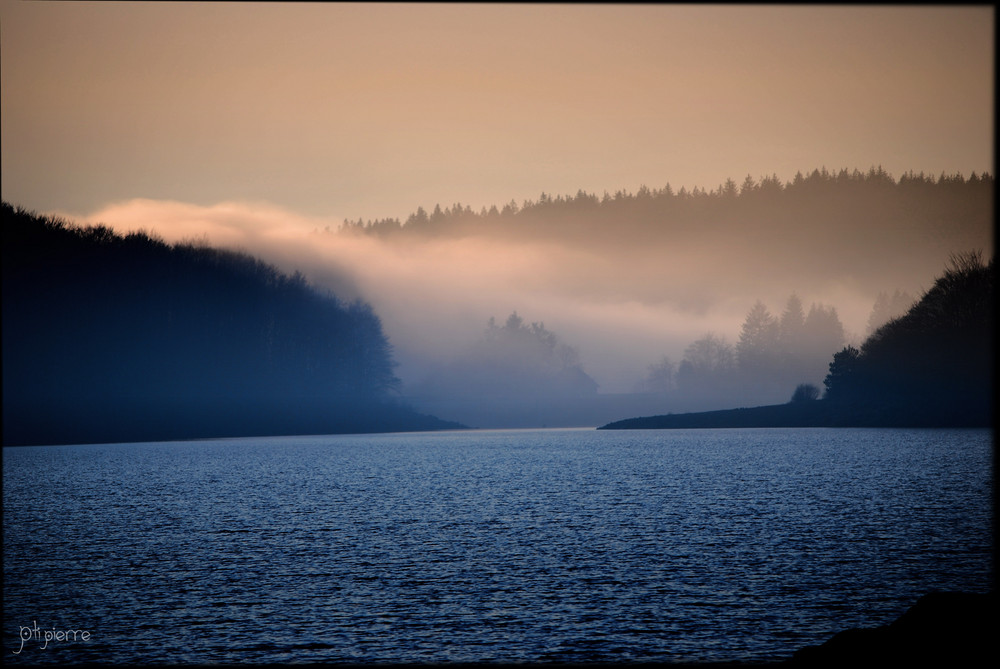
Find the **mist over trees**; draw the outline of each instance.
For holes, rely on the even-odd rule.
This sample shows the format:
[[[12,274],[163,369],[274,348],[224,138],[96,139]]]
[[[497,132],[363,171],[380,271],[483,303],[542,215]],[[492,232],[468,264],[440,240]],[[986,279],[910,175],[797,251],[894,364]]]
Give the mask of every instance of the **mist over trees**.
[[[639,386],[639,390],[663,394],[663,409],[673,411],[691,411],[773,403],[787,400],[799,385],[819,386],[826,373],[830,356],[844,344],[845,334],[835,308],[814,302],[806,313],[801,300],[794,292],[788,299],[780,316],[773,314],[761,300],[756,301],[747,314],[735,343],[731,344],[725,337],[711,332],[688,345],[676,367],[668,357],[649,367],[647,377]]]
[[[909,313],[915,301],[907,292],[896,289],[891,296],[885,291],[879,293],[868,319],[872,331],[860,350],[853,346],[843,347],[847,335],[834,307],[812,302],[807,312],[800,297],[794,293],[789,296],[780,315],[775,314],[760,300],[756,301],[747,314],[734,344],[719,334],[709,333],[687,346],[679,364],[675,364],[666,356],[648,368],[648,376],[637,386],[640,391],[662,394],[664,411],[698,411],[780,403],[792,396],[792,401],[819,399],[821,386],[832,387],[834,399],[849,382],[840,382],[848,369],[853,369],[862,351],[880,350],[886,346],[880,343],[886,334],[899,329],[898,321],[905,316],[908,322],[913,318]],[[986,271],[980,254],[958,254],[944,279],[956,284],[955,273]],[[926,364],[910,362],[908,367],[925,369]],[[912,346],[908,344],[896,352],[903,356]],[[911,379],[906,382],[912,389],[921,386]],[[942,290],[937,285],[928,295],[936,295]],[[951,308],[939,305],[939,311]]]
[[[906,285],[900,277],[925,276],[926,268],[940,266],[941,242],[946,238],[950,249],[979,248],[988,244],[992,226],[994,178],[987,174],[929,176],[910,172],[895,178],[877,166],[866,171],[816,169],[784,183],[774,175],[755,179],[749,175],[739,184],[731,178],[714,190],[640,187],[636,193],[621,191],[600,196],[582,191],[567,196],[542,193],[537,200],[481,208],[477,213],[469,205],[434,206],[429,214],[422,206],[403,222],[397,219],[345,221],[340,234],[364,234],[399,243],[438,238],[477,237],[527,241],[550,241],[565,245],[598,249],[605,254],[650,255],[667,251],[694,252],[724,261],[731,271],[744,271],[760,280],[762,257],[766,257],[767,273],[776,277],[849,275],[862,282],[882,281],[889,270],[896,285]],[[743,240],[739,246],[725,243],[734,239]],[[884,261],[892,253],[892,268]]]
[[[316,293],[301,275],[285,274],[250,257],[188,244],[168,246],[145,234],[116,235],[106,228],[70,232],[95,246],[79,259],[42,257],[37,269],[4,260],[21,292],[66,314],[62,322],[46,310],[34,337],[31,298],[5,298],[5,312],[21,314],[14,330],[39,365],[12,364],[28,396],[81,397],[93,386],[125,407],[139,385],[162,406],[208,406],[220,398],[246,406],[313,406],[312,415],[364,415],[353,408],[366,397],[381,402],[399,390],[409,398],[444,398],[470,406],[575,406],[574,426],[587,406],[597,425],[597,380],[616,391],[633,387],[647,361],[653,361],[631,399],[656,402],[656,411],[683,412],[788,401],[799,386],[821,387],[833,355],[858,339],[839,320],[869,335],[902,317],[913,302],[910,294],[953,249],[988,245],[993,227],[993,176],[904,175],[897,179],[874,167],[867,172],[815,170],[783,184],[776,176],[729,181],[713,191],[666,187],[596,196],[585,192],[473,209],[466,205],[422,207],[405,220],[348,221],[339,232],[314,232],[291,251],[256,251],[291,271],[309,256],[313,282],[332,267],[346,267],[381,308],[405,363],[396,369],[381,324],[369,307]],[[560,333],[587,348],[589,374],[575,351],[543,326],[516,316],[490,323],[474,345],[475,331],[496,304],[525,304],[560,322]],[[569,414],[561,409],[520,422],[487,423],[491,426],[556,425]],[[65,378],[42,392],[29,370],[44,379]],[[234,408],[213,413],[251,416],[261,412]],[[87,332],[78,337],[60,334],[60,327]],[[461,417],[424,406],[423,410],[457,420]],[[637,415],[647,409],[627,408],[617,415]],[[135,364],[115,366],[121,353]],[[405,389],[393,370],[405,370]],[[92,295],[114,296],[107,304]],[[108,327],[88,330],[96,320]],[[454,354],[464,340],[470,348]]]
[[[453,360],[439,365],[408,390],[408,397],[417,405],[463,422],[482,426],[484,421],[493,426],[506,426],[507,422],[535,425],[554,424],[567,420],[576,420],[588,402],[597,396],[598,385],[584,370],[577,349],[563,342],[541,322],[528,323],[514,311],[501,326],[491,317],[481,336]]]
[[[670,405],[672,410],[693,410],[699,394],[716,407],[768,398],[785,402],[800,382],[821,386],[830,357],[848,341],[856,343],[870,332],[866,319],[879,291],[886,295],[883,313],[872,315],[871,330],[906,311],[906,294],[916,294],[953,250],[988,247],[992,242],[994,178],[990,175],[905,174],[896,177],[876,166],[865,171],[812,169],[785,181],[774,175],[731,179],[712,190],[667,185],[603,193],[543,194],[531,200],[500,202],[474,208],[464,203],[428,203],[406,218],[347,221],[337,237],[386,249],[403,257],[461,257],[462,252],[487,254],[503,267],[488,262],[472,274],[487,291],[445,290],[485,321],[484,304],[529,304],[550,319],[559,318],[561,334],[587,346],[589,372],[607,391],[675,392],[685,378],[699,388]],[[702,374],[679,374],[684,348],[703,333],[712,332],[735,349],[740,345],[741,319],[758,299],[781,322],[791,290],[801,299],[801,316],[791,313],[777,348],[750,346],[735,372],[709,383]],[[799,321],[804,329],[813,304],[825,306],[810,321],[820,332],[794,340],[787,338]],[[829,322],[832,304],[843,331],[840,337]],[[616,328],[629,343],[627,353],[616,348]],[[755,388],[746,382],[754,365],[768,372],[755,375]],[[656,361],[657,369],[640,382],[644,367]],[[409,364],[400,369],[408,386],[411,381]],[[729,394],[715,402],[711,387]],[[401,357],[407,364],[413,356],[401,345]],[[439,349],[432,353],[445,359],[451,352]],[[418,341],[435,341],[423,331]]]
[[[544,323],[534,322],[528,324],[515,312],[510,314],[503,325],[498,325],[494,318],[490,319],[481,337],[464,353],[451,362],[442,364],[411,391],[416,395],[467,397],[474,396],[486,401],[503,397],[521,397],[544,398],[589,396],[597,392],[597,384],[583,369],[576,349],[560,341],[556,334],[545,328]]]
[[[371,306],[360,302],[345,304],[331,294],[318,293],[298,274],[289,276],[248,255],[191,244],[168,245],[140,231],[122,236],[103,226],[79,227],[58,219],[40,217],[3,202],[3,382],[5,443],[56,443],[390,429],[415,429],[432,423],[390,404],[398,385],[390,345]]]
[[[674,428],[854,426],[873,427],[989,427],[993,425],[994,323],[994,286],[996,279],[994,259],[984,263],[981,251],[953,254],[948,267],[934,285],[903,315],[884,323],[858,347],[848,345],[834,354],[823,383],[827,390],[821,399],[818,386],[799,383],[788,402],[677,414],[664,414],[614,421],[601,429],[667,429]],[[760,322],[760,308],[756,306],[750,313]],[[872,310],[877,314],[884,305]]]
[[[430,214],[421,206],[403,222],[395,218],[345,220],[339,232],[371,234],[383,237],[520,233],[534,237],[622,239],[622,232],[632,233],[644,228],[649,235],[697,232],[698,224],[709,220],[722,228],[753,223],[761,216],[771,219],[782,209],[785,213],[776,223],[787,223],[792,228],[819,228],[832,221],[861,230],[876,211],[884,222],[878,235],[899,227],[897,216],[906,215],[911,226],[926,227],[945,220],[974,221],[984,214],[984,204],[991,204],[994,178],[988,174],[964,176],[960,174],[935,176],[908,172],[896,179],[878,166],[865,171],[842,169],[835,173],[823,167],[784,183],[775,175],[754,178],[748,174],[739,187],[731,178],[712,192],[700,187],[674,189],[668,184],[659,190],[641,186],[634,194],[623,190],[600,196],[580,190],[575,195],[555,196],[542,192],[537,200],[526,200],[520,205],[512,200],[499,208],[495,205],[475,211],[468,205],[435,206]],[[811,220],[801,220],[804,212],[811,214]]]

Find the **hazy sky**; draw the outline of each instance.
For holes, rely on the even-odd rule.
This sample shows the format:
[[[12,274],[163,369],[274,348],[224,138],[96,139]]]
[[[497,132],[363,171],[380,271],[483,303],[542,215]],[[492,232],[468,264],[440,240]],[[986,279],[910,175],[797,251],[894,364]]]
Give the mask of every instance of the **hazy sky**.
[[[775,174],[784,181],[822,166],[834,170],[881,166],[897,177],[904,172],[994,172],[994,7],[716,5],[32,2],[0,1],[2,199],[39,212],[56,212],[125,229],[151,228],[169,240],[203,236],[213,243],[238,245],[289,268],[308,263],[310,276],[371,300],[402,353],[459,342],[515,309],[581,347],[585,365],[608,390],[626,386],[605,380],[628,359],[630,375],[657,359],[666,332],[674,337],[672,356],[698,333],[717,328],[733,339],[751,293],[733,295],[725,310],[697,315],[634,299],[607,300],[525,282],[524,277],[555,264],[559,249],[424,244],[408,253],[360,241],[319,247],[307,232],[349,219],[405,218],[418,207],[464,203],[475,208],[551,195],[681,186],[714,189],[726,180]],[[811,297],[838,305],[850,331],[861,330],[874,289],[863,295],[845,283]],[[630,338],[624,352],[607,342]],[[567,267],[594,259],[564,258]]]
[[[113,201],[143,197],[209,205],[224,201],[264,201],[308,215],[357,218],[405,217],[419,205],[467,203],[474,208],[551,194],[682,185],[715,188],[727,178],[776,174],[784,180],[819,167],[952,172],[993,171],[993,7],[934,7],[453,4],[21,2],[2,0],[2,144],[3,198],[30,208],[87,214]]]

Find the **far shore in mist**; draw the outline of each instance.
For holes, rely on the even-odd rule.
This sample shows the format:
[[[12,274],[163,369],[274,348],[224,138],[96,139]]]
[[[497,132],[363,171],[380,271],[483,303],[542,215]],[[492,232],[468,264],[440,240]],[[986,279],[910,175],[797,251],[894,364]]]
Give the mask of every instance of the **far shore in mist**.
[[[369,301],[383,322],[398,363],[402,394],[437,410],[442,402],[418,391],[471,353],[481,342],[491,318],[501,325],[514,312],[528,325],[538,323],[576,353],[580,367],[596,383],[598,394],[648,393],[666,359],[676,372],[692,344],[710,337],[735,350],[746,317],[758,302],[779,320],[793,296],[801,302],[804,317],[814,308],[836,311],[843,337],[828,344],[806,377],[766,385],[756,394],[697,399],[690,393],[661,404],[665,412],[716,409],[786,401],[799,381],[821,385],[829,357],[844,344],[859,345],[873,329],[876,303],[906,298],[882,319],[898,314],[930,287],[953,253],[992,249],[993,178],[988,175],[891,175],[876,167],[863,171],[814,169],[784,181],[770,175],[728,181],[714,189],[639,188],[637,192],[542,194],[537,200],[473,209],[459,203],[418,207],[408,218],[343,221],[305,216],[267,205],[232,203],[206,207],[174,202],[133,200],[76,220],[106,224],[119,231],[146,229],[169,242],[192,241],[248,251],[288,272],[301,271],[311,282],[343,298]],[[573,424],[602,424],[605,414],[588,421],[578,415]],[[470,403],[476,400],[464,392],[447,401]]]
[[[905,313],[934,282],[953,256],[990,248],[993,184],[991,175],[928,177],[907,172],[898,179],[875,167],[867,172],[817,170],[784,183],[774,177],[728,181],[713,191],[664,188],[606,195],[542,196],[536,201],[472,210],[459,204],[418,210],[406,220],[345,221],[336,227],[263,205],[221,205],[209,208],[137,200],[80,221],[105,224],[122,233],[139,230],[189,249],[226,248],[255,256],[338,302],[364,304],[385,333],[395,400],[426,414],[474,427],[596,426],[630,416],[714,410],[785,403],[800,385],[822,389],[834,355],[846,346],[860,346],[879,326]],[[224,352],[225,340],[210,345]]]

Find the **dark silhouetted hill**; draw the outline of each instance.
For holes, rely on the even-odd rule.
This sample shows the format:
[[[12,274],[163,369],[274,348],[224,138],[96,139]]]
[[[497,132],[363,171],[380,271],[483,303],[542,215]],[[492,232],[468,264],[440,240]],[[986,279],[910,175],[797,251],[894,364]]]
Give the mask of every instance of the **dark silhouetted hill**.
[[[874,411],[888,422],[912,424],[957,425],[991,425],[994,336],[993,338],[994,261],[984,264],[980,252],[955,255],[948,269],[906,314],[881,326],[857,349],[849,347],[836,354],[825,381],[826,389],[824,400],[847,407],[850,412]]]
[[[858,349],[850,346],[835,354],[824,383],[827,389],[822,400],[791,402],[787,404],[687,414],[666,415],[623,420],[605,425],[606,429],[725,427],[876,426],[897,427],[987,427],[992,425],[994,320],[993,307],[995,273],[993,260],[985,265],[979,252],[955,255],[949,268],[906,314],[879,327]]]
[[[785,665],[791,667],[899,666],[958,667],[980,667],[995,666],[999,655],[995,637],[998,619],[995,593],[932,592],[922,597],[898,619],[887,625],[875,628],[854,628],[838,633],[822,645],[805,647],[797,652]]]
[[[190,244],[168,245],[142,232],[119,235],[105,226],[79,227],[58,219],[40,217],[3,202],[3,432],[5,445],[159,440],[203,437],[437,429],[450,425],[394,404],[392,392],[397,386],[391,349],[376,315],[366,303],[345,304],[310,287],[301,275],[288,276],[249,255]]]

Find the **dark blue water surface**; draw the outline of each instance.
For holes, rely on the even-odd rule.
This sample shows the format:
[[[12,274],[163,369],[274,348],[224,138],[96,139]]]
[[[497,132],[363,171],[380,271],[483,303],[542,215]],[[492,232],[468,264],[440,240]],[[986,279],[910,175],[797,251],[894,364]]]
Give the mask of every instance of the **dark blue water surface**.
[[[990,430],[751,429],[745,430],[633,431],[554,430],[299,437],[3,449],[4,657],[5,662],[241,662],[658,661],[777,660],[848,627],[887,624],[929,590],[989,591],[992,577],[992,451]]]

